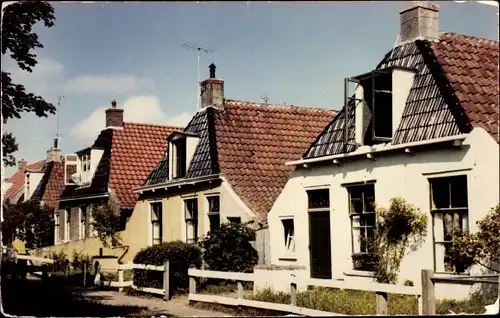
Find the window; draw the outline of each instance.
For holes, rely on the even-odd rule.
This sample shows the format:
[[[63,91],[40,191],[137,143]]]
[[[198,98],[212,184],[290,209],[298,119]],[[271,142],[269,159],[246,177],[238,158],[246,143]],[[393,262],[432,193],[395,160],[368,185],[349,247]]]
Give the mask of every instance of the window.
[[[197,234],[198,218],[198,209],[197,198],[185,200],[185,212],[186,234],[186,243],[196,243],[198,238]]]
[[[87,157],[88,156],[84,155],[81,160],[82,160],[82,170],[85,171],[87,170],[87,165],[86,160],[87,162]]]
[[[467,177],[464,175],[458,176],[429,179],[431,191],[431,212],[433,220],[434,261],[435,272],[462,272],[466,269],[460,266],[454,266],[452,260],[451,249],[454,233],[458,230],[468,230],[468,207],[467,184]]]
[[[60,215],[59,213],[55,213],[54,216],[54,226],[55,224],[54,231],[54,244],[58,244],[60,240],[59,241],[59,237],[60,219],[59,220]]]
[[[88,231],[87,212],[87,207],[85,206],[81,206],[80,209],[80,218],[79,237],[81,239],[85,239],[88,235]]]
[[[207,213],[209,220],[210,228],[210,232],[217,230],[220,226],[220,197],[218,196],[209,196],[211,197],[207,197],[208,203],[208,213]]]
[[[374,238],[376,227],[376,214],[374,208],[375,199],[374,184],[366,184],[364,185],[354,186],[348,187],[349,197],[349,213],[351,220],[352,246],[353,261],[354,269],[361,270],[372,270],[369,259],[372,251],[368,243]]]
[[[154,202],[150,204],[151,212],[152,237],[152,245],[160,244],[162,241],[162,202]]]
[[[366,129],[371,125],[371,129],[368,130],[364,140],[364,144],[371,145],[381,142],[386,142],[392,140],[392,133],[393,129],[392,125],[393,115],[392,90],[392,70],[377,70],[365,75],[364,75],[359,79],[364,93],[363,99],[368,107],[369,112],[371,112],[371,122]]]
[[[315,209],[325,210],[325,209],[329,211],[329,189],[320,189],[316,190],[309,190],[307,191],[308,199],[308,209],[311,210],[317,210]]]
[[[71,220],[71,209],[69,208],[67,208],[65,212],[65,233],[64,237],[65,241],[69,241],[70,239]]]
[[[230,223],[237,224],[241,224],[241,217],[227,217],[228,222]]]
[[[185,177],[186,171],[186,139],[184,138],[178,138],[180,139],[173,140],[172,143],[174,147],[174,153],[175,153],[174,157],[175,161],[174,165],[175,167],[174,174],[174,178],[181,178]]]
[[[294,229],[294,220],[290,218],[291,219],[282,219],[281,221],[283,226],[284,236],[284,240],[285,252],[288,254],[293,254],[295,251]]]

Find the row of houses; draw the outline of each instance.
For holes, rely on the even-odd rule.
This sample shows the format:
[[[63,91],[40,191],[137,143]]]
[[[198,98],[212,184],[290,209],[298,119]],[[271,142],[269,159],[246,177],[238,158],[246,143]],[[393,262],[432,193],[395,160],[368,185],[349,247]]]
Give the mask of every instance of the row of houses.
[[[440,275],[456,274],[458,270],[448,261],[447,252],[457,228],[475,231],[477,221],[485,216],[489,209],[499,203],[498,42],[459,34],[440,32],[438,25],[439,5],[419,1],[401,12],[400,42],[385,55],[374,69],[345,79],[345,103],[340,111],[319,108],[264,104],[227,99],[224,90],[224,81],[215,77],[215,65],[210,65],[210,77],[201,83],[201,107],[185,127],[177,127],[123,122],[123,112],[114,101],[106,113],[106,125],[92,145],[73,154],[62,155],[56,140],[47,153],[47,159],[30,165],[20,164],[20,170],[11,179],[5,197],[12,201],[34,200],[54,207],[55,245],[45,250],[80,250],[89,254],[106,253],[122,261],[131,260],[139,249],[161,242],[176,240],[196,242],[223,222],[249,222],[258,232],[259,263],[286,268],[296,268],[307,277],[326,279],[370,279],[371,272],[357,261],[369,254],[358,238],[374,235],[375,215],[371,203],[387,206],[391,198],[401,196],[429,216],[428,235],[421,248],[404,257],[400,277],[418,283],[421,268],[432,268]],[[123,220],[122,248],[104,250],[90,227],[91,216],[87,209],[90,204],[106,204],[110,199],[117,203]]]

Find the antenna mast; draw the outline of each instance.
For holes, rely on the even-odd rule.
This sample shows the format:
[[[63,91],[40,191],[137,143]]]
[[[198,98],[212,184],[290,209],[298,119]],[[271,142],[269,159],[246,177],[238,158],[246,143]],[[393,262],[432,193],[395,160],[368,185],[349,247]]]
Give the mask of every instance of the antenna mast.
[[[57,119],[56,128],[56,137],[59,141],[59,114],[60,104],[61,98],[66,98],[63,96],[58,96],[58,100],[56,110],[56,121]]]
[[[218,49],[205,46],[203,46],[195,43],[189,42],[182,44],[182,47],[197,52],[198,81],[197,90],[197,110],[199,110],[200,106],[200,58],[201,54],[209,54],[214,52]]]

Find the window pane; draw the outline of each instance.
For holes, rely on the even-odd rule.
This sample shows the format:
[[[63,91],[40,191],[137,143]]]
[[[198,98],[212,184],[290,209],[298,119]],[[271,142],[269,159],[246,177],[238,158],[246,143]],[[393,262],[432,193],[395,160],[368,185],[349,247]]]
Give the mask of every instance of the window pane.
[[[351,199],[351,213],[363,213],[363,203],[362,199]]]
[[[433,207],[438,209],[443,208],[450,208],[449,195],[449,181],[445,178],[440,178],[438,179],[432,179],[431,182],[432,195]]]
[[[210,215],[209,217],[210,227],[210,231],[213,231],[220,228],[220,215]]]
[[[375,197],[369,197],[365,195],[364,202],[364,212],[374,212]]]
[[[467,207],[468,205],[467,200],[468,202],[467,191],[467,180],[466,176],[459,176],[450,178],[451,194],[451,207]]]
[[[356,186],[354,187],[350,187],[348,188],[351,200],[354,199],[362,199],[363,192],[363,188],[360,186]]]
[[[290,243],[290,238],[294,236],[294,223],[293,219],[286,219],[282,220],[282,221],[284,237],[285,247],[289,247]]]
[[[241,217],[229,217],[227,218],[230,223],[239,224],[241,223]]]
[[[161,235],[160,234],[160,224],[156,222],[154,223],[153,224],[153,239],[159,239]]]
[[[307,191],[308,197],[308,208],[312,209],[313,208],[328,208],[329,206],[329,189],[321,189],[317,190],[311,190]]]
[[[361,225],[367,226],[371,226],[374,227],[375,225],[376,216],[375,213],[372,213],[368,214],[362,215],[362,220]]]
[[[388,93],[384,93],[374,92],[374,105],[371,106],[375,110],[373,115],[372,124],[375,123],[374,129],[375,133],[375,137],[384,137],[388,138],[392,137],[392,94]]]
[[[353,253],[356,254],[361,252],[360,243],[360,229],[358,228],[354,228],[354,223],[353,225],[352,233],[352,237],[353,243],[352,241],[353,249]]]
[[[208,197],[209,207],[209,212],[215,213],[220,211],[220,200],[219,196],[216,196],[212,197]]]
[[[453,216],[450,214],[445,214],[443,218],[443,227],[444,231],[443,238],[444,241],[452,241],[453,235]]]

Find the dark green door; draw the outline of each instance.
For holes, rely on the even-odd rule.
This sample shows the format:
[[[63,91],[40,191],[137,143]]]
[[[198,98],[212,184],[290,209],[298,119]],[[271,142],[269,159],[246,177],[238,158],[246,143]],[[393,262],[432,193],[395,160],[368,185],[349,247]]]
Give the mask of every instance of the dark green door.
[[[310,264],[311,278],[330,279],[332,278],[331,265],[331,253],[330,230],[330,224],[329,211],[322,212],[309,212],[309,233]]]

